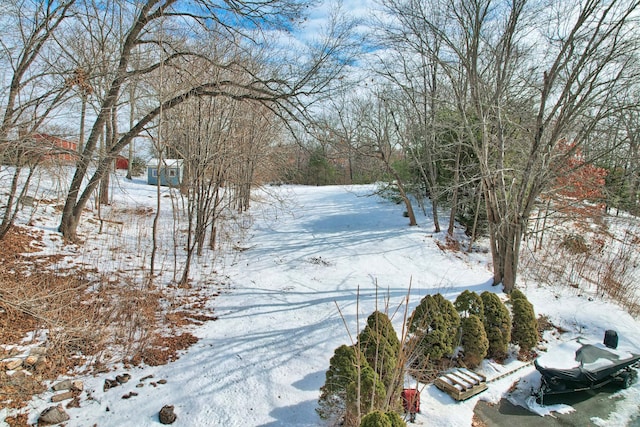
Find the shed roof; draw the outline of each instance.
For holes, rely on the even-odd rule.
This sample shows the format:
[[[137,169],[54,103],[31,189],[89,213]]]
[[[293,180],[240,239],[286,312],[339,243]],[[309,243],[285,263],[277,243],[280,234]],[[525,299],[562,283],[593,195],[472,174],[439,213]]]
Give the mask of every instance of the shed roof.
[[[164,159],[163,157],[162,161],[162,165],[166,166],[167,167],[182,167],[183,161],[183,159]],[[149,160],[147,164],[148,167],[158,167],[160,160],[161,159],[155,158],[154,158]]]

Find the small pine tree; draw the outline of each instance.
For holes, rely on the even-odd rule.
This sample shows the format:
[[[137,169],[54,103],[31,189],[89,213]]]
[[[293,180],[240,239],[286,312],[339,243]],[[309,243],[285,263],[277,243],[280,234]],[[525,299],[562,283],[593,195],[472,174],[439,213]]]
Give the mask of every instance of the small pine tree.
[[[477,316],[472,314],[467,317],[463,318],[461,324],[462,333],[461,340],[464,351],[464,356],[463,360],[466,365],[471,368],[477,367],[485,357],[489,348],[489,341],[486,334],[482,320]]]
[[[349,384],[357,379],[357,362],[355,349],[351,346],[343,345],[335,349],[333,357],[330,360],[330,365],[325,377],[325,383],[320,389],[321,394],[318,403],[317,412],[322,419],[336,420],[340,418],[346,410],[347,396],[347,391]]]
[[[399,414],[393,411],[387,411],[386,413],[387,417],[391,422],[391,426],[394,427],[406,427],[406,423],[405,422]]]
[[[521,351],[525,352],[530,350],[538,343],[539,339],[536,316],[532,304],[523,296],[512,301],[512,308],[513,316],[511,341],[520,346]]]
[[[470,315],[474,315],[478,316],[482,321],[484,317],[483,310],[483,303],[481,297],[476,293],[468,290],[464,290],[455,300],[454,305],[461,317],[466,317]]]
[[[402,377],[402,373],[398,371],[398,360],[400,348],[400,342],[390,320],[387,315],[378,311],[371,314],[367,320],[367,324],[359,336],[360,349],[366,357],[369,364],[377,374],[387,389],[395,382],[400,386],[401,382],[397,380]]]
[[[460,317],[452,302],[446,299],[440,294],[436,294],[435,298],[444,317],[447,324],[447,331],[450,335],[451,352],[447,354],[452,354],[460,337],[459,326],[460,328]]]
[[[509,311],[497,295],[491,292],[486,291],[480,294],[483,302],[484,322],[485,331],[489,342],[489,347],[487,356],[499,359],[506,357],[508,345],[511,338],[511,321]]]
[[[364,416],[360,424],[360,427],[392,427],[391,422],[385,413],[381,411],[377,410],[372,412],[371,412]]]
[[[368,363],[364,355],[358,354],[358,350],[352,346],[342,345],[335,350],[334,355],[330,360],[330,367],[326,374],[325,384],[320,389],[321,393],[316,411],[322,419],[336,422],[344,416],[346,426],[351,426],[357,425],[358,413],[364,414],[383,405],[386,397],[386,391],[384,386]],[[358,383],[358,372],[360,372],[360,380]],[[360,407],[358,412],[358,401],[360,401]]]
[[[371,412],[364,416],[360,424],[360,427],[406,427],[406,423],[404,422],[400,415],[392,411],[384,412],[377,410],[372,412]]]
[[[518,289],[513,289],[509,295],[510,301],[512,301],[512,302],[517,299],[527,299],[523,292],[522,292]]]
[[[386,398],[386,391],[384,386],[374,371],[369,365],[363,355],[361,362],[359,392],[357,378],[348,385],[347,390],[347,396],[345,421],[345,425],[353,425],[351,420],[357,420],[357,413],[366,414],[383,406]],[[361,405],[358,412],[358,400]]]
[[[414,335],[414,339],[418,342],[422,357],[431,360],[436,360],[453,353],[458,340],[459,334],[460,318],[455,308],[451,302],[447,300],[440,294],[433,295],[435,296],[428,295],[424,297],[414,311],[409,321],[409,332]]]

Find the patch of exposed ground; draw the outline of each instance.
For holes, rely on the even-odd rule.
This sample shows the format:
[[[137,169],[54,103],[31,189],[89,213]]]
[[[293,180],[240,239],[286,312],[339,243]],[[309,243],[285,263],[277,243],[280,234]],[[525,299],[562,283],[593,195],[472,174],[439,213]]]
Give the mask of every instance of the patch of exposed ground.
[[[81,371],[85,373],[105,371],[107,365],[113,363],[160,365],[176,360],[181,352],[197,342],[197,338],[188,329],[216,319],[206,308],[209,297],[194,289],[185,290],[172,287],[164,287],[161,292],[148,284],[132,283],[129,278],[116,272],[113,277],[94,279],[97,275],[83,267],[57,272],[50,268],[59,260],[58,256],[40,256],[34,253],[43,249],[43,233],[20,227],[15,227],[0,244],[0,407],[22,408],[33,395],[44,391],[44,381]],[[22,416],[8,417],[6,421],[11,426],[26,425]]]

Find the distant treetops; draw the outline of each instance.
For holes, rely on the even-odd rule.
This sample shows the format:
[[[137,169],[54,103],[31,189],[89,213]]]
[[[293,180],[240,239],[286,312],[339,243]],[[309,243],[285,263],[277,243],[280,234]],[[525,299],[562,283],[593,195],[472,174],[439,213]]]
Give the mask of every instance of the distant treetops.
[[[439,294],[425,296],[407,319],[407,335],[400,340],[388,316],[377,310],[368,317],[366,327],[359,333],[357,343],[350,346],[342,345],[336,349],[326,373],[325,384],[321,387],[317,411],[321,418],[350,427],[366,427],[381,426],[398,427],[406,425],[399,413],[402,409],[400,397],[407,371],[419,380],[427,381],[438,375],[441,369],[457,364],[472,368],[477,367],[486,357],[500,361],[507,357],[509,344],[517,345],[521,356],[527,357],[539,340],[537,322],[533,307],[522,292],[515,290],[510,294],[509,309],[496,294],[486,291],[481,294],[464,290],[453,303]]]

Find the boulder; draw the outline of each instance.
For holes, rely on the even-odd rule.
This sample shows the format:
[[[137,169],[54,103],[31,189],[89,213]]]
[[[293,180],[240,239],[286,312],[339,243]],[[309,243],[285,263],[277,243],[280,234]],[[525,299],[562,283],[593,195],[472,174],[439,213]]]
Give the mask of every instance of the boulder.
[[[35,366],[38,361],[40,357],[41,356],[35,355],[28,355],[24,360],[24,365],[28,367],[30,367]]]
[[[62,423],[69,420],[70,418],[69,416],[60,405],[56,406],[53,406],[46,409],[39,415],[38,421],[38,425],[53,425]]]
[[[4,364],[6,370],[15,370],[23,366],[23,360],[20,358],[14,358],[12,359],[8,359],[4,361],[3,360]]]
[[[59,393],[52,396],[51,399],[52,402],[60,402],[66,400],[72,399],[74,396],[74,392],[72,391],[67,391],[65,392]]]
[[[103,391],[106,391],[112,388],[119,386],[120,384],[117,380],[113,379],[105,379],[105,382],[103,387]]]
[[[165,424],[166,425],[174,423],[177,417],[174,411],[174,407],[171,405],[166,405],[160,410],[159,415],[159,420],[161,424]]]
[[[116,376],[116,380],[119,384],[123,384],[128,382],[130,380],[131,376],[130,374],[126,373],[124,373],[124,374]]]
[[[71,389],[72,385],[72,381],[70,379],[66,379],[57,383],[52,386],[52,390],[55,391],[67,390]]]

